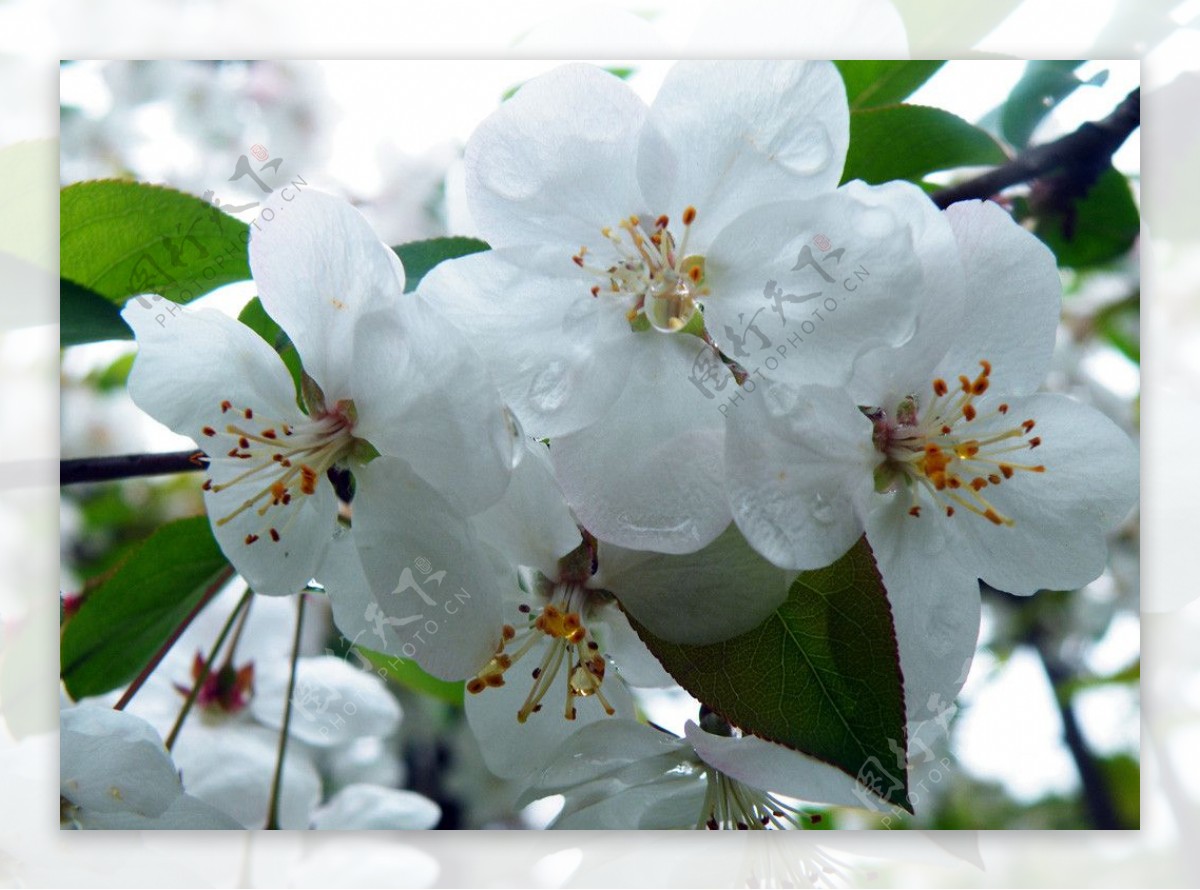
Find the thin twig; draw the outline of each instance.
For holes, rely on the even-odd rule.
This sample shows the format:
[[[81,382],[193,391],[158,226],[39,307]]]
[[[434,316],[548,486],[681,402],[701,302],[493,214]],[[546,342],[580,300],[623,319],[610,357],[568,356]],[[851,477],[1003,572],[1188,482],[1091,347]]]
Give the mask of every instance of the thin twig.
[[[1062,171],[1066,172],[1077,187],[1084,192],[1109,164],[1113,155],[1140,124],[1140,89],[1135,89],[1103,120],[1085,123],[1073,132],[1051,142],[1028,148],[1009,161],[979,176],[932,193],[931,198],[942,209],[956,202],[971,199],[987,199],[1016,184],[1028,182]]]
[[[137,693],[178,639],[200,612],[233,575],[234,569],[228,565],[218,576],[214,583],[207,588],[200,600],[175,629],[134,680],[114,706],[115,710],[123,710]]]
[[[201,451],[191,450],[170,453],[150,454],[134,454],[61,460],[60,465],[60,485],[105,481],[136,477],[160,475],[204,470],[208,464],[208,459]]]
[[[248,587],[227,619],[211,649],[208,657],[194,681],[193,685],[164,743],[167,750],[172,750],[185,721],[210,674],[226,638],[239,614],[248,614],[247,607],[253,595]]]
[[[265,829],[272,830],[279,830],[278,817],[279,805],[282,789],[282,777],[291,716],[296,676],[301,640],[306,594],[300,594],[298,598],[297,617],[294,636],[289,681],[287,689],[282,726],[280,734],[276,766],[271,789],[270,800]]]

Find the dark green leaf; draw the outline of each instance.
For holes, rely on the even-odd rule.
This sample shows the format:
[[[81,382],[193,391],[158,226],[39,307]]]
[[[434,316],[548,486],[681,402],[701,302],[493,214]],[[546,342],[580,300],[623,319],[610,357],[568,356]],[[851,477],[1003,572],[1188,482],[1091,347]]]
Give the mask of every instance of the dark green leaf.
[[[1032,195],[1030,201],[1031,211],[1038,217],[1035,232],[1054,252],[1060,265],[1079,268],[1102,264],[1121,257],[1132,248],[1139,234],[1140,216],[1129,184],[1125,176],[1110,166],[1082,198],[1063,207],[1040,208]]]
[[[849,105],[852,110],[888,105],[903,101],[938,71],[946,63],[942,61],[847,60],[834,62],[844,79]]]
[[[1002,106],[999,119],[1001,135],[1015,148],[1026,147],[1034,130],[1056,105],[1085,83],[1074,74],[1083,61],[1054,61],[1039,60],[1029,62],[1022,76]],[[1099,76],[1088,82],[1101,84],[1106,77]]]
[[[406,272],[406,283],[405,292],[412,292],[427,273],[441,262],[491,249],[487,243],[478,239],[458,236],[452,236],[407,243],[392,248],[401,260]]]
[[[132,339],[133,334],[119,314],[119,307],[93,291],[63,277],[60,281],[60,346],[64,347],[99,341],[122,339]]]
[[[203,516],[180,520],[161,527],[109,575],[88,591],[78,612],[68,620],[62,632],[60,650],[61,675],[72,698],[102,694],[130,682],[226,570],[227,563],[210,530],[209,520]]]
[[[463,705],[465,684],[462,680],[454,682],[442,680],[427,673],[414,661],[390,655],[358,646],[357,650],[387,679],[400,685],[418,692],[458,706]]]
[[[250,227],[197,197],[163,187],[126,181],[104,180],[78,183],[62,189],[60,200],[60,275],[90,289],[118,304],[135,295],[155,294],[183,304],[218,287],[250,277],[246,248]]]
[[[908,808],[906,760],[896,754],[906,749],[906,718],[897,644],[888,599],[870,550],[864,539],[830,567],[799,574],[784,604],[758,628],[726,641],[707,645],[682,645],[661,640],[628,615],[641,638],[680,685],[731,724],[744,731],[797,750],[838,767],[853,777],[883,779],[877,790],[890,802]]]
[[[893,105],[851,112],[850,143],[843,175],[843,182],[856,179],[877,183],[898,179],[917,181],[929,173],[967,166],[1000,164],[1008,159],[1003,150],[989,134],[951,113],[937,108],[913,105]]]

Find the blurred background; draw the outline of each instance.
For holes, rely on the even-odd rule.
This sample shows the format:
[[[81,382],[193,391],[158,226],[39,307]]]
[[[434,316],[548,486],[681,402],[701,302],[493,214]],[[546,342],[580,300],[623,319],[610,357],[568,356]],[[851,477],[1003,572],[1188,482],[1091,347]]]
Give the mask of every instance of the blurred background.
[[[1200,868],[1188,841],[1200,835],[1200,781],[1191,766],[1200,744],[1200,595],[1190,572],[1200,468],[1192,452],[1200,409],[1200,174],[1200,4],[1192,0],[1001,0],[986,4],[907,0],[876,4],[795,2],[792,17],[746,15],[699,34],[692,4],[673,0],[486,4],[448,0],[434,9],[370,0],[347,11],[309,0],[278,4],[265,0],[62,0],[0,0],[0,81],[7,89],[0,130],[0,277],[7,294],[0,311],[0,554],[6,569],[0,592],[0,764],[9,803],[0,814],[0,885],[308,886],[612,886],[657,884],[665,886],[1196,886]],[[52,791],[57,771],[57,610],[50,596],[61,557],[78,572],[87,560],[58,550],[57,393],[116,361],[117,355],[60,360],[54,296],[59,59],[149,55],[232,56],[583,57],[618,55],[1053,58],[1142,59],[1145,177],[1134,182],[1144,215],[1138,249],[1150,285],[1143,313],[1147,400],[1142,413],[1146,566],[1142,574],[1142,831],[1127,834],[931,831],[672,837],[550,834],[327,838],[269,833],[238,837],[108,835],[95,844],[58,836]],[[1137,671],[1136,620],[1116,549],[1109,580],[1090,596],[1106,604],[1084,622],[1043,594],[1046,615],[1025,615],[988,595],[989,635],[955,717],[955,747],[966,786],[943,814],[1018,800],[1021,793],[987,771],[1017,756],[995,744],[991,762],[971,765],[962,735],[988,677],[1014,673],[1025,698],[1009,697],[1008,716],[980,734],[1023,745],[1023,714],[1033,706],[1046,733],[1007,781],[1057,756],[1059,782],[1039,777],[1017,810],[1032,818],[1041,805],[1087,819],[1076,768],[1062,740],[1062,718],[1030,627],[1062,628],[1062,654],[1077,665],[1092,651],[1081,675],[1113,679],[1066,689],[1099,760],[1136,751],[1136,713],[1122,721],[1133,745],[1086,715],[1090,696],[1108,716],[1121,711],[1096,695],[1138,700],[1122,670]],[[418,128],[391,110],[439,85],[424,81],[413,96],[387,95],[374,111],[395,141]],[[1103,386],[1131,411],[1140,404],[1127,365],[1104,358]],[[253,143],[235,135],[214,179],[195,177],[189,187],[225,193],[233,161]],[[1019,66],[992,101],[950,107],[974,121],[991,109],[1020,74]],[[486,83],[488,108],[525,73]],[[75,414],[64,391],[64,444],[94,441],[65,431]],[[87,97],[64,95],[86,117],[104,117]],[[345,192],[369,201],[361,180],[346,176]],[[157,432],[141,427],[132,442],[161,445]],[[285,144],[254,137],[290,163]],[[116,436],[142,421],[100,425]],[[69,523],[65,508],[64,535],[85,540]],[[1104,337],[1099,352],[1125,351]],[[64,590],[79,580],[70,571],[61,579]],[[1143,165],[1119,157],[1128,174]],[[1001,790],[968,797],[972,786]],[[137,169],[120,159],[108,171]]]

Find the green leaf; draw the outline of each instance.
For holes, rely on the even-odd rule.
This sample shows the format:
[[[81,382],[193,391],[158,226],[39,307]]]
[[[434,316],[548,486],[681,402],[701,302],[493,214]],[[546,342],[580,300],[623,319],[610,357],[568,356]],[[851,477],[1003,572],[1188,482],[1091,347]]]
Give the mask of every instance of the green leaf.
[[[422,278],[432,269],[445,260],[454,259],[490,249],[487,243],[479,239],[457,236],[452,236],[407,243],[392,248],[402,261],[406,275],[405,293],[415,290]]]
[[[1098,265],[1120,258],[1132,248],[1139,234],[1140,216],[1129,184],[1125,176],[1110,166],[1097,180],[1083,197],[1062,207],[1040,208],[1031,195],[1030,208],[1038,218],[1034,231],[1054,252],[1060,265],[1078,268]]]
[[[454,705],[463,706],[465,682],[461,681],[451,682],[433,676],[427,673],[414,661],[386,654],[359,646],[354,647],[387,679],[419,693],[433,697]]]
[[[254,297],[246,305],[238,315],[238,320],[255,332],[275,350],[288,341],[280,325],[269,316],[258,297]]]
[[[133,296],[153,293],[182,304],[226,284],[250,278],[246,247],[250,227],[197,197],[163,187],[126,181],[104,180],[78,183],[62,189],[60,197],[60,275],[90,289],[112,302],[121,303]]]
[[[888,105],[903,101],[934,75],[946,63],[942,61],[847,60],[834,62],[845,83],[849,105],[852,110]]]
[[[1074,74],[1083,61],[1056,61],[1037,60],[1028,63],[1022,76],[1000,109],[999,122],[1001,135],[1015,148],[1026,147],[1034,130],[1061,101],[1085,84],[1101,84],[1108,78],[1105,71],[1085,82]]]
[[[867,542],[863,539],[832,566],[799,574],[784,604],[759,627],[729,640],[709,645],[683,645],[659,639],[627,613],[639,636],[681,686],[735,727],[830,763],[858,780],[871,774],[885,779],[879,791],[889,802],[908,808],[906,762],[896,753],[907,748],[905,705],[897,644],[886,593]]]
[[[1006,153],[991,135],[953,114],[938,108],[915,105],[892,105],[851,112],[850,143],[843,175],[843,182],[858,178],[873,184],[899,179],[916,181],[930,173],[966,166],[1001,164],[1007,160]]]
[[[60,348],[105,340],[132,339],[133,333],[119,314],[119,307],[93,291],[63,277],[60,281]]]
[[[1098,333],[1134,363],[1140,364],[1140,294],[1136,294],[1128,298],[1106,307],[1095,316],[1094,323]]]
[[[129,683],[202,599],[206,591],[227,572],[227,562],[211,532],[208,518],[201,516],[176,521],[161,527],[110,574],[86,593],[80,609],[63,627],[60,649],[61,676],[69,693],[74,699],[104,693]]]

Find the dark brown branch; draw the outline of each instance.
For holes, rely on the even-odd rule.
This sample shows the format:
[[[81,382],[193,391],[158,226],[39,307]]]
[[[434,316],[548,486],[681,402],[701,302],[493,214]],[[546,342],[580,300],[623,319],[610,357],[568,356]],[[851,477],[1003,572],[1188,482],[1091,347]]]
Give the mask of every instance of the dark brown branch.
[[[203,470],[207,467],[207,457],[199,450],[157,454],[137,454],[64,460],[60,461],[60,485],[105,481],[135,477],[160,475]]]
[[[1006,163],[980,176],[935,192],[930,197],[942,209],[958,201],[989,198],[1012,186],[1061,173],[1068,179],[1073,191],[1082,195],[1109,165],[1113,155],[1140,124],[1140,89],[1135,89],[1103,120],[1085,123],[1073,132],[1051,142],[1028,148]]]

